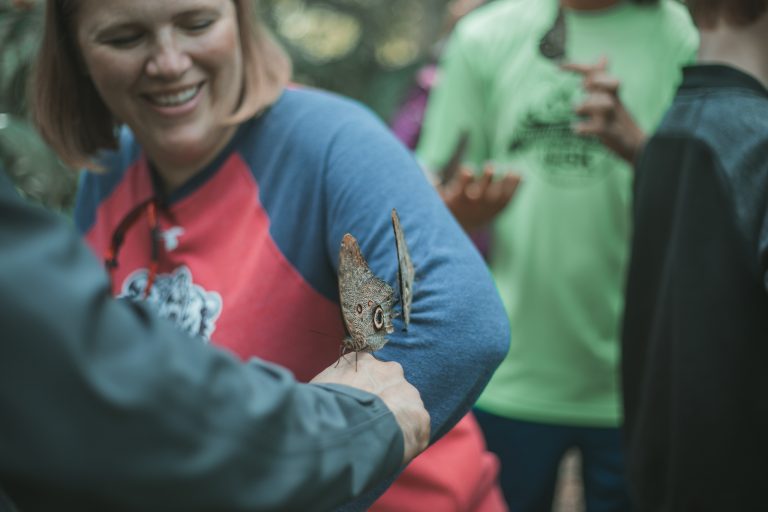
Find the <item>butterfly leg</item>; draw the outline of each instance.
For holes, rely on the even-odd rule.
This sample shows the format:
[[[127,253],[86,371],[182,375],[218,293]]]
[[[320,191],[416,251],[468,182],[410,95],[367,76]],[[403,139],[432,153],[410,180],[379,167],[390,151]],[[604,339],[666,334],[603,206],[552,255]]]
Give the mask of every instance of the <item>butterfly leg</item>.
[[[343,343],[340,347],[340,354],[334,367],[338,367],[339,364],[341,360],[346,354],[350,352],[350,351]]]

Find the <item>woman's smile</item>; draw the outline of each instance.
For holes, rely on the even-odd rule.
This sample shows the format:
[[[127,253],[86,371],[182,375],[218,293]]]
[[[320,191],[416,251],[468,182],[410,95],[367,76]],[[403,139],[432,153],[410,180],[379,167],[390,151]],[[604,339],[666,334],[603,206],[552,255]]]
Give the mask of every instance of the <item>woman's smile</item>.
[[[203,90],[205,82],[200,83],[182,88],[171,89],[164,91],[140,94],[141,96],[155,111],[164,116],[171,117],[177,117],[186,115],[194,111],[200,102],[203,95]]]
[[[202,87],[202,83],[186,87],[178,91],[170,92],[148,93],[143,96],[153,104],[164,107],[171,107],[183,105],[195,97]]]

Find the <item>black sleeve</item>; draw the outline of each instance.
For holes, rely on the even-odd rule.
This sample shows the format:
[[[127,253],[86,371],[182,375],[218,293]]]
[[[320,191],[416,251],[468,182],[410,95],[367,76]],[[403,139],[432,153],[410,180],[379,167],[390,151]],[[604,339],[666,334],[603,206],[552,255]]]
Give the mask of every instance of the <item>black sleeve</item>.
[[[352,498],[397,471],[403,455],[403,437],[389,409],[373,395],[347,387],[298,384],[287,370],[261,361],[242,364],[233,355],[185,335],[141,306],[111,298],[105,272],[63,219],[21,200],[0,170],[0,438],[0,485],[23,510],[128,510],[155,511],[328,510]]]

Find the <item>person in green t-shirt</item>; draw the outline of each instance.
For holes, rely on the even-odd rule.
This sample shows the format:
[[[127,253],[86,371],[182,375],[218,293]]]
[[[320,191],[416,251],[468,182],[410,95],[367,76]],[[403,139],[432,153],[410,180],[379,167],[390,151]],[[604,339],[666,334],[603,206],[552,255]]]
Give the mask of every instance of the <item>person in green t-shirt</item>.
[[[498,174],[512,169],[523,181],[507,206],[497,213],[510,181],[459,176],[465,200],[446,201],[464,227],[470,228],[492,218],[490,266],[510,318],[512,333],[510,351],[476,405],[489,447],[502,459],[501,483],[512,511],[545,510],[551,506],[560,458],[572,447],[580,449],[587,510],[628,510],[620,432],[622,422],[618,367],[620,328],[631,221],[632,163],[669,105],[681,77],[681,67],[694,60],[699,37],[684,6],[675,1],[568,0],[536,2],[497,0],[473,12],[459,23],[444,51],[438,84],[431,93],[417,155],[425,167],[436,171],[446,164],[463,133],[469,134],[464,162],[477,168],[490,161]]]

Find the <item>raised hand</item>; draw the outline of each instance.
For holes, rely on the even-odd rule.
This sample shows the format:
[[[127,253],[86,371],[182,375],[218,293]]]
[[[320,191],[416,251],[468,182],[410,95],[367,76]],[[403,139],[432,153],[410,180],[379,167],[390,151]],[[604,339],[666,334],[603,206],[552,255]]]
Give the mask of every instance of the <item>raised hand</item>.
[[[493,164],[486,164],[482,176],[476,177],[467,167],[462,167],[451,181],[438,187],[439,192],[445,203],[465,230],[469,232],[487,225],[505,208],[514,195],[521,181],[520,175],[513,173],[506,174],[499,179],[494,179],[495,174]]]
[[[580,135],[598,137],[604,145],[631,164],[635,162],[646,141],[646,136],[626,109],[619,96],[620,81],[607,72],[608,61],[604,56],[596,65],[570,63],[562,65],[562,69],[580,74],[583,78],[583,86],[587,97],[575,108],[575,112],[585,119],[574,125],[574,132]]]

